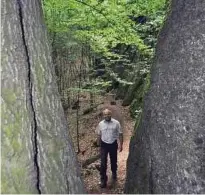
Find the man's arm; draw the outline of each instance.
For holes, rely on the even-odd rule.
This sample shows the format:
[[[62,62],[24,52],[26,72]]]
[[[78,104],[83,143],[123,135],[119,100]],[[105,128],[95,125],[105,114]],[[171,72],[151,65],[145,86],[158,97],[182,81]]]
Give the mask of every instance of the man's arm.
[[[118,125],[119,141],[119,151],[120,153],[123,149],[123,134],[120,123]]]
[[[123,146],[123,133],[120,133],[119,136],[120,145]]]
[[[120,133],[119,136],[119,151],[120,153],[123,149],[123,133]]]
[[[101,135],[97,135],[97,145],[100,146],[101,144]]]
[[[100,125],[98,125],[95,132],[96,132],[97,136],[97,145],[100,146],[101,142],[101,132],[99,126]]]

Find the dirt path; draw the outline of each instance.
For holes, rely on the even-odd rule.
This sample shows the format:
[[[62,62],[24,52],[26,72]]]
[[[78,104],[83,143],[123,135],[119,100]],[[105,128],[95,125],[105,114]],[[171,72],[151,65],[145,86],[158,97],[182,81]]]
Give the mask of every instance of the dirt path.
[[[134,121],[130,116],[128,107],[122,107],[119,103],[118,106],[121,110],[124,118],[124,127],[123,138],[124,136],[123,150],[122,152],[118,152],[118,178],[117,182],[115,186],[110,186],[111,177],[110,162],[108,157],[108,167],[107,171],[108,179],[108,184],[107,188],[103,189],[101,189],[99,185],[100,183],[100,178],[99,171],[95,168],[100,164],[99,160],[96,162],[92,164],[86,169],[83,170],[83,175],[84,181],[86,185],[87,193],[94,194],[99,194],[103,193],[107,194],[120,193],[118,194],[123,193],[124,183],[125,183],[126,171],[126,164],[128,156],[130,139],[134,126]]]

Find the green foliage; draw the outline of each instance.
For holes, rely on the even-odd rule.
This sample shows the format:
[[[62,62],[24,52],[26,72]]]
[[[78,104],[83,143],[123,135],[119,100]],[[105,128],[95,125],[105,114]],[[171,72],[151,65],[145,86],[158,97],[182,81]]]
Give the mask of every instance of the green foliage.
[[[128,6],[131,12],[133,12],[137,15],[141,15],[150,16],[156,14],[159,10],[163,10],[166,2],[166,0],[131,0],[129,1],[128,2]]]
[[[59,1],[51,0],[44,0],[43,6],[46,19],[46,23],[50,32],[60,33],[58,32],[68,32],[79,41],[83,43],[87,43],[91,46],[92,50],[105,56],[111,56],[115,55],[111,52],[111,48],[115,47],[119,44],[131,45],[135,45],[141,53],[150,53],[149,49],[142,38],[140,33],[136,33],[136,28],[140,26],[132,27],[135,26],[135,22],[131,20],[129,16],[135,16],[142,15],[149,16],[157,14],[158,10],[162,9],[164,4],[164,0],[160,0],[156,1],[152,0],[142,1],[143,0],[133,1],[126,1],[122,0],[116,1],[104,1],[100,2],[96,0],[86,0],[82,1],[74,0],[57,0]]]
[[[110,81],[104,81],[101,79],[95,79],[97,80],[93,80],[90,82],[86,82],[82,83],[82,86],[80,87],[70,87],[66,89],[67,90],[63,92],[65,93],[66,92],[72,92],[76,93],[81,92],[79,93],[87,92],[95,94],[98,94],[103,92],[109,87],[110,87],[112,82]]]
[[[81,57],[79,54],[79,48],[86,45],[88,49],[87,55],[90,69],[97,69],[99,64],[104,65],[107,74],[101,78],[96,80],[95,76],[90,76],[89,82],[83,84],[82,89],[78,87],[70,87],[69,90],[75,91],[84,90],[96,92],[106,90],[115,82],[119,83],[121,87],[126,87],[130,89],[135,79],[135,75],[139,75],[143,78],[144,74],[149,75],[150,69],[155,51],[158,34],[163,23],[168,2],[167,0],[105,0],[101,1],[97,0],[43,0],[43,9],[53,48],[63,51],[67,49],[76,51],[72,54],[72,58],[77,59]],[[137,111],[141,110],[141,102],[137,101],[138,98],[136,94],[136,101],[132,103],[132,112],[136,117],[135,107]],[[149,81],[146,79],[140,89],[140,97],[142,100],[145,92],[146,92]],[[119,64],[123,67],[123,72],[116,71]],[[145,17],[145,22],[140,22],[138,17]],[[100,62],[95,62],[96,55],[100,58]],[[61,58],[65,53],[61,52]],[[68,55],[66,51],[64,56]]]
[[[74,87],[76,88],[68,88],[67,91],[70,92],[71,92],[71,91],[76,93],[80,92],[80,93],[84,92],[95,93],[99,93],[103,90],[99,90],[96,88],[90,88],[86,89],[80,88]]]

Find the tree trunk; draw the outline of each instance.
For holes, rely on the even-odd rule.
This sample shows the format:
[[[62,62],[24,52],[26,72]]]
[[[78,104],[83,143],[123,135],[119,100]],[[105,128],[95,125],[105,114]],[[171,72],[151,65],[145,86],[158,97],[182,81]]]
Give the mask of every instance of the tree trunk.
[[[2,144],[1,166],[2,173],[1,177],[2,187],[2,193],[24,193],[28,194],[33,193],[55,194],[76,193],[84,193],[84,187],[81,178],[74,150],[71,141],[59,97],[53,65],[52,65],[46,32],[46,28],[44,24],[40,1],[36,0],[16,0],[14,1],[2,0],[2,23],[1,27],[2,37],[2,55],[1,57],[2,71]]]
[[[127,167],[127,176],[125,188],[125,193],[152,193],[163,194],[182,193],[186,194],[191,193],[196,194],[201,193],[205,193],[205,21],[205,1],[181,0],[172,0],[171,12],[159,37],[155,62],[152,73],[151,86],[150,90],[145,99],[143,115],[140,125],[131,141]]]

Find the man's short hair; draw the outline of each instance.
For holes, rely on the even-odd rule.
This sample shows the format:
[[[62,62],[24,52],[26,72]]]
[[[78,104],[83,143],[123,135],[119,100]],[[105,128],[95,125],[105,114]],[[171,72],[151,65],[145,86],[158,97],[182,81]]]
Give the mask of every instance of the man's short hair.
[[[103,110],[103,115],[106,114],[110,114],[111,115],[112,114],[111,110],[110,110],[106,108],[106,109]]]

